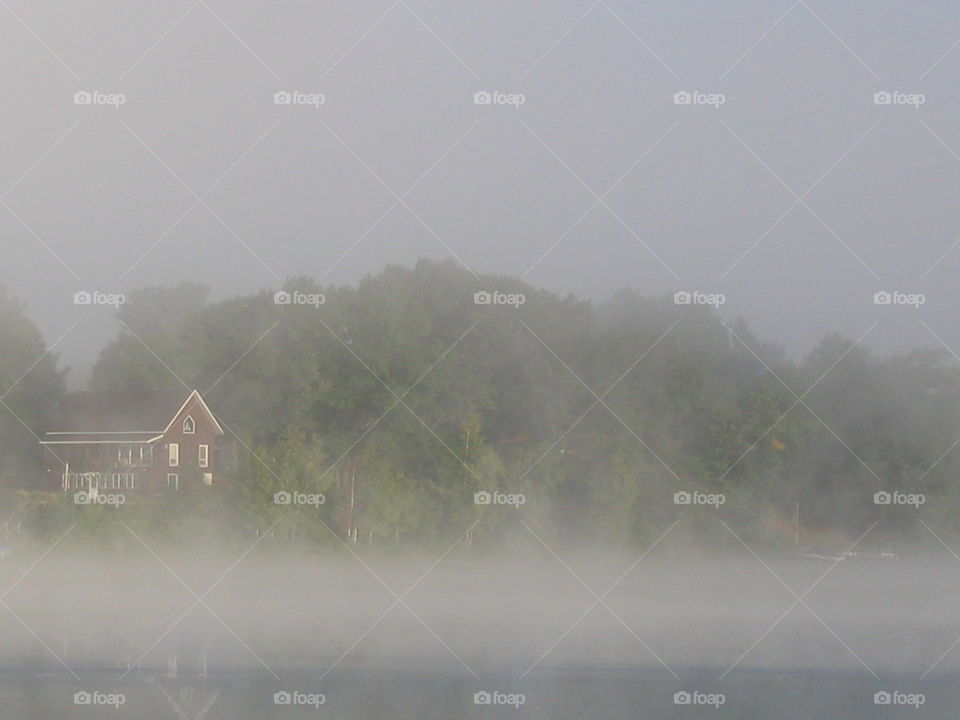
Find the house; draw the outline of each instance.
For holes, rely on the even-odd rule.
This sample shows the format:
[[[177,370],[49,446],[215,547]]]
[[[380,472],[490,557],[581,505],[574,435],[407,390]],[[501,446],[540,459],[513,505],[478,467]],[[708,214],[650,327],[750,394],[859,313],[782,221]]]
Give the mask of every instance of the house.
[[[216,440],[224,435],[222,427],[198,391],[194,390],[188,394],[181,392],[134,393],[113,391],[78,392],[68,395],[56,408],[51,429],[39,440],[44,448],[50,489],[83,490],[96,494],[99,490],[152,491],[169,488],[175,491],[192,483],[213,485],[218,476],[218,454],[215,450]]]

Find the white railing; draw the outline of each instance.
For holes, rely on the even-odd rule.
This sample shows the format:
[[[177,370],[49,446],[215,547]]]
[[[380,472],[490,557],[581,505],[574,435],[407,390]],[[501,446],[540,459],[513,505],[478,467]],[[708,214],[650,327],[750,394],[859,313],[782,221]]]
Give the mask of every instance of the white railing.
[[[72,490],[121,489],[136,489],[141,486],[143,478],[142,474],[138,473],[110,472],[64,472],[62,476],[62,487],[63,491]]]

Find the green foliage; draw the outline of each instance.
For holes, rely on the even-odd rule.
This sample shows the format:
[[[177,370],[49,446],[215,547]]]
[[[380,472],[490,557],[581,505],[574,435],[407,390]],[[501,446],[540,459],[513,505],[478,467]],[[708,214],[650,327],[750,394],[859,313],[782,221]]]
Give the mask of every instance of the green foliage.
[[[489,543],[529,524],[561,543],[650,543],[678,516],[672,495],[679,490],[725,494],[721,516],[744,537],[786,545],[797,502],[804,527],[857,534],[879,516],[905,531],[906,522],[870,502],[877,489],[896,489],[954,498],[959,454],[945,453],[960,435],[960,372],[945,354],[925,350],[883,359],[837,335],[829,335],[799,363],[759,340],[742,319],[726,326],[714,311],[621,291],[601,306],[537,290],[513,278],[477,277],[453,264],[422,261],[411,268],[392,266],[352,287],[321,286],[306,276],[288,280],[285,291],[325,297],[322,304],[277,304],[272,290],[210,303],[204,288],[188,285],[134,292],[120,314],[126,328],[103,352],[94,373],[95,387],[123,389],[180,386],[167,367],[187,384],[202,390],[240,448],[240,462],[225,486],[154,498],[129,517],[132,528],[167,537],[185,537],[221,522],[229,530],[216,536],[270,534],[279,540],[319,544],[429,545],[448,542],[477,520],[472,539]],[[0,330],[14,339],[0,350],[0,379],[43,350],[12,303],[0,296]],[[26,404],[41,413],[59,391],[52,364]],[[474,505],[474,492],[523,493],[527,502],[518,509]],[[474,304],[474,292],[493,289],[527,296],[520,307]],[[284,506],[272,502],[276,491],[323,494],[319,506]],[[36,510],[37,526],[54,527],[67,511],[51,501]],[[718,523],[696,523],[706,542],[730,537]],[[108,524],[110,515],[87,513],[84,522]],[[715,517],[717,512],[691,508],[690,517]]]
[[[5,289],[0,285],[0,489],[25,485],[28,477],[34,477],[40,472],[42,457],[36,440],[34,428],[43,428],[50,418],[50,412],[64,391],[62,373],[56,369],[56,356],[48,352],[39,330],[25,315],[22,303],[10,297]]]

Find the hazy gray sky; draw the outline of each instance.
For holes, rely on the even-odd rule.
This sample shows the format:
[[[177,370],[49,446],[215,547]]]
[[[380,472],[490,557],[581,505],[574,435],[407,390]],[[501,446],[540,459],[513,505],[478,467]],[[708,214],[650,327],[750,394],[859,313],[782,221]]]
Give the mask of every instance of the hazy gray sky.
[[[959,12],[955,3],[798,0],[631,2],[627,0],[410,0],[362,2],[179,0],[171,3],[86,1],[67,4],[9,0],[0,11],[0,45],[6,71],[0,81],[4,163],[0,164],[0,282],[22,298],[51,343],[79,319],[56,349],[81,374],[115,330],[110,308],[73,305],[76,290],[123,292],[137,286],[191,279],[210,284],[214,298],[276,285],[288,275],[308,273],[329,282],[350,283],[390,262],[454,256],[474,271],[519,275],[537,286],[602,299],[622,285],[653,295],[684,289],[725,294],[724,316],[745,315],[763,336],[801,354],[830,329],[858,338],[877,321],[864,343],[884,353],[942,341],[960,352],[955,296],[960,269],[960,187]],[[878,290],[925,294],[923,307],[875,305]],[[278,90],[324,95],[323,105],[275,105]],[[474,93],[485,90],[525,96],[523,105],[475,104]],[[75,92],[123,93],[123,105],[97,104],[75,105]],[[723,105],[675,103],[678,91],[723,94]],[[889,105],[874,102],[882,91],[897,93]]]

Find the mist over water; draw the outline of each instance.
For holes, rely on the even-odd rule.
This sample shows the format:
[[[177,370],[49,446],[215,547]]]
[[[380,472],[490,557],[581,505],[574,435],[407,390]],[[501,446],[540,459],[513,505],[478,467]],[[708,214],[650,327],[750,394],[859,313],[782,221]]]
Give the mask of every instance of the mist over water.
[[[441,0],[120,2],[0,0],[0,119],[7,142],[0,146],[0,720],[355,720],[535,720],[956,718],[960,707],[960,239],[960,5],[950,0],[911,3],[811,0]]]
[[[73,692],[123,693],[122,717],[149,717],[173,697],[188,705],[187,717],[213,696],[209,717],[312,717],[360,717],[366,712],[387,712],[394,717],[482,716],[482,712],[515,713],[522,717],[575,717],[602,697],[604,717],[672,717],[695,710],[725,717],[762,717],[776,707],[790,707],[786,717],[803,717],[805,712],[846,710],[850,717],[876,717],[875,692],[924,693],[923,717],[943,717],[959,695],[953,682],[960,658],[947,652],[960,633],[960,561],[934,551],[891,559],[867,556],[839,561],[770,553],[762,562],[748,553],[717,552],[666,541],[643,557],[610,548],[556,555],[533,542],[491,552],[459,544],[438,562],[425,554],[287,555],[262,545],[242,558],[203,551],[130,552],[115,558],[95,557],[63,542],[3,598],[10,611],[0,617],[0,691],[6,718],[54,717],[58,708],[105,718],[106,708],[76,708]],[[25,553],[0,565],[0,582],[7,587],[37,558]],[[715,707],[686,708],[674,703],[678,691],[724,700]],[[280,707],[273,698],[280,691],[302,700],[324,698],[317,708]],[[486,692],[523,702],[490,709],[474,702],[474,694]]]

